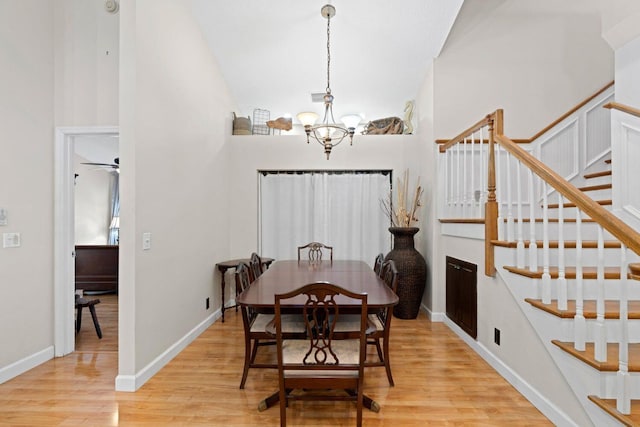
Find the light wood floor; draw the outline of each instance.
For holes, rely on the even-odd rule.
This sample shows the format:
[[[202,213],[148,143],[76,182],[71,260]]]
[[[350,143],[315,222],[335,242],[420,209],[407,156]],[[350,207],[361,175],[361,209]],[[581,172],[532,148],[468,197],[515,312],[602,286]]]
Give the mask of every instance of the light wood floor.
[[[217,322],[135,393],[114,392],[114,379],[117,374],[117,340],[113,340],[117,305],[104,296],[99,296],[98,315],[105,334],[101,343],[97,338],[89,314],[84,314],[82,331],[76,343],[78,351],[65,357],[52,360],[0,386],[0,425],[25,426],[255,426],[279,426],[279,412],[277,406],[259,413],[256,406],[265,397],[277,389],[277,373],[270,370],[251,370],[244,390],[239,389],[243,357],[243,337],[241,316],[233,310],[226,311],[226,323]],[[383,368],[369,368],[365,374],[365,392],[382,406],[379,413],[364,411],[364,426],[551,426],[550,422],[442,323],[432,323],[422,313],[417,320],[392,319],[391,358],[396,387],[389,387]],[[288,409],[288,426],[351,426],[355,424],[355,407],[349,402],[293,402]]]

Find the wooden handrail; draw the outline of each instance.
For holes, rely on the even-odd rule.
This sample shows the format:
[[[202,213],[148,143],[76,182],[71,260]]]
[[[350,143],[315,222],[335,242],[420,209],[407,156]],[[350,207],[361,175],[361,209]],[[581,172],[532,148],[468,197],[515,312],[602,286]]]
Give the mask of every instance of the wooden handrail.
[[[604,108],[611,109],[615,109],[629,114],[638,117],[640,117],[640,109],[635,108],[621,103],[615,102],[609,102],[602,107]]]
[[[617,217],[605,209],[596,202],[585,195],[578,189],[529,153],[524,150],[504,135],[497,134],[494,139],[504,148],[541,178],[588,215],[614,236],[637,254],[640,254],[640,234]]]
[[[578,110],[595,98],[604,92],[609,88],[614,85],[614,81],[612,81],[606,85],[595,93],[568,111],[553,122],[541,130],[529,139],[530,143],[536,139],[567,118],[573,114]]]
[[[488,115],[455,137],[439,147],[439,152],[444,153],[450,147],[464,140],[464,138],[470,135],[483,127],[489,125],[490,115]]]

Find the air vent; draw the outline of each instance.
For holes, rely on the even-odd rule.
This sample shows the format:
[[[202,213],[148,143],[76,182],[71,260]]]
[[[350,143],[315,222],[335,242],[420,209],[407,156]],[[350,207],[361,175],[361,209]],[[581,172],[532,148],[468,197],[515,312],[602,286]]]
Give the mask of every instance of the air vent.
[[[324,97],[325,93],[324,92],[322,93],[313,93],[311,94],[311,98],[313,103],[323,103],[324,101]]]

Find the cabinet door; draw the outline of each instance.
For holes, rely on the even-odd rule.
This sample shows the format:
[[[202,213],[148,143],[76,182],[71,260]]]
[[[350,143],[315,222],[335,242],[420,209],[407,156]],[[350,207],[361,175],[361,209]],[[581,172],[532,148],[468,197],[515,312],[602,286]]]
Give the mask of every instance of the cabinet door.
[[[477,336],[477,265],[473,264],[447,256],[446,261],[446,315],[466,332],[475,339]]]

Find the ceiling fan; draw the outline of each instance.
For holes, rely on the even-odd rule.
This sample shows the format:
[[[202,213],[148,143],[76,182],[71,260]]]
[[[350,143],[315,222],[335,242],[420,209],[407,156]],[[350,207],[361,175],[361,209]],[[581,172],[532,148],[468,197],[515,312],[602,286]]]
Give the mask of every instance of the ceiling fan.
[[[96,166],[107,169],[112,169],[119,173],[119,157],[114,158],[114,163],[96,163],[94,162],[80,163],[86,165],[91,165]]]

